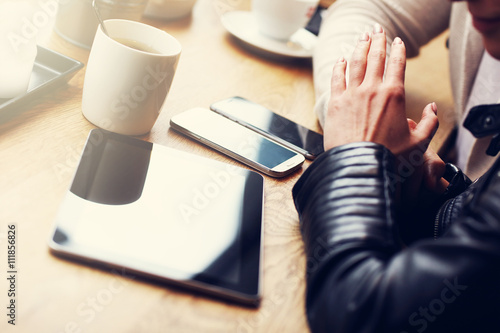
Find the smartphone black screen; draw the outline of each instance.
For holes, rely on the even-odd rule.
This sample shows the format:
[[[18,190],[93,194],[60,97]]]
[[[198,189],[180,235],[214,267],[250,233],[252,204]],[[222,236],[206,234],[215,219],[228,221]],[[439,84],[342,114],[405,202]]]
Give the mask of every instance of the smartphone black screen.
[[[211,104],[211,109],[235,121],[242,123],[250,128],[259,132],[305,155],[307,158],[312,159],[324,152],[323,141],[323,136],[273,112],[263,106],[240,97],[234,97]]]

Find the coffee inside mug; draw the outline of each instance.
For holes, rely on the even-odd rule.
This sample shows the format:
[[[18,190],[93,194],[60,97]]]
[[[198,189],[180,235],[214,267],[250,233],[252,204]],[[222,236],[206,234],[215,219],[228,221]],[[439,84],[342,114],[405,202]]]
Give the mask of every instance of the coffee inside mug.
[[[162,54],[159,51],[143,42],[136,40],[127,38],[113,37],[112,38],[112,39],[128,47],[144,52],[156,54]]]

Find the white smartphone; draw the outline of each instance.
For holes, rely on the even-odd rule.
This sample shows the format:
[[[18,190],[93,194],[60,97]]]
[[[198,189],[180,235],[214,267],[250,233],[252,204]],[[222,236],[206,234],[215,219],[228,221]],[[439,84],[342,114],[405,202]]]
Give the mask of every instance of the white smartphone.
[[[213,103],[210,108],[214,111],[277,142],[291,149],[300,153],[309,159],[313,159],[324,152],[323,140],[323,136],[273,112],[263,106],[240,97],[232,97],[227,99]]]
[[[170,124],[173,129],[185,135],[227,155],[272,177],[283,177],[300,168],[305,160],[303,156],[233,121],[206,108],[193,108],[171,118]]]

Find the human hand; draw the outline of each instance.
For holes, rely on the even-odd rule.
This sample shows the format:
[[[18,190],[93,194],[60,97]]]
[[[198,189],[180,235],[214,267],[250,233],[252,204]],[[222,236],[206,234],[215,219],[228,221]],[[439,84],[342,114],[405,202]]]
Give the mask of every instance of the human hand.
[[[448,183],[443,177],[446,169],[446,165],[442,159],[429,147],[422,153],[418,151],[414,151],[412,161],[415,165],[405,177],[401,177],[402,183],[401,189],[408,207],[412,207],[414,203],[419,202],[423,197],[433,194],[441,194],[446,190]],[[400,165],[404,157],[400,155],[399,159]]]
[[[406,62],[406,51],[403,42],[398,38],[394,39],[386,70],[386,36],[382,28],[376,25],[371,37],[367,34],[361,37],[348,65],[344,59],[340,59],[334,66],[331,84],[331,97],[324,127],[324,144],[326,149],[353,142],[368,141],[384,145],[397,157],[399,174],[405,174],[403,190],[407,199],[416,198],[423,186],[432,192],[441,193],[446,185],[442,177],[446,165],[428,146],[438,127],[437,108],[435,103],[428,104],[424,109],[419,123],[406,118],[404,81]],[[403,160],[412,161],[410,173],[401,170]],[[346,67],[349,66],[349,81],[346,85]]]
[[[325,121],[324,130],[324,144],[326,149],[353,142],[367,141],[374,142],[384,145],[395,155],[404,154],[416,149],[424,153],[438,126],[437,109],[434,103],[429,104],[423,111],[422,118],[418,124],[406,119],[405,108],[405,94],[404,81],[406,61],[406,49],[401,39],[396,38],[393,43],[386,70],[385,71],[386,53],[386,35],[382,28],[377,24],[371,37],[367,33],[360,39],[348,64],[342,57],[334,66],[331,84],[331,96]],[[346,71],[349,65],[348,86],[346,82]]]

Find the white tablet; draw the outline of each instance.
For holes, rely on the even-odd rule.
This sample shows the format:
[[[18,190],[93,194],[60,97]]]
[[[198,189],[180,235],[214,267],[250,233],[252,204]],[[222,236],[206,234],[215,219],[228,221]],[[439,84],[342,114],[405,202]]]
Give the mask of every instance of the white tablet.
[[[263,179],[258,173],[227,164],[214,161],[152,143],[95,128],[90,133],[71,186],[61,205],[49,243],[52,253],[90,263],[128,269],[130,273],[193,289],[249,305],[258,305],[260,298],[260,278],[262,245]]]

